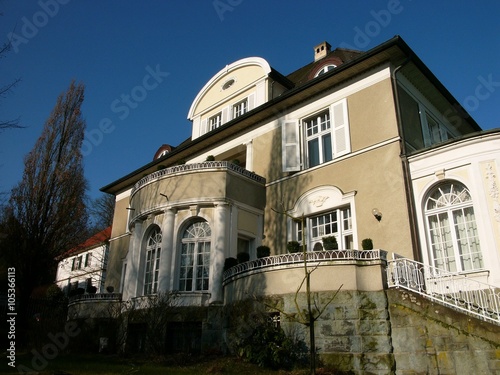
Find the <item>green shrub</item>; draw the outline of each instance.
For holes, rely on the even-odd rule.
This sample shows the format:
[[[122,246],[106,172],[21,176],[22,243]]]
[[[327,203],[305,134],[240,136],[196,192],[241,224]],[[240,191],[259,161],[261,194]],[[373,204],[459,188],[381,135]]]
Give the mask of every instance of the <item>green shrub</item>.
[[[363,250],[372,250],[373,248],[373,243],[372,239],[368,238],[364,238],[366,239],[363,239],[361,245]]]
[[[257,250],[257,256],[258,258],[262,258],[265,257],[270,256],[270,248],[266,246],[262,245],[263,246],[258,246],[256,250]]]
[[[287,248],[288,252],[292,253],[296,253],[302,251],[300,243],[297,241],[289,241],[287,244]]]
[[[338,244],[335,236],[327,236],[322,238],[323,246],[324,250],[337,250],[338,248]]]
[[[269,321],[257,327],[249,337],[243,341],[239,351],[240,356],[257,365],[277,370],[279,369],[290,370],[297,364],[303,361],[306,356],[307,348],[303,341],[294,340],[287,336],[280,327],[276,327],[273,323]]]
[[[215,157],[212,155],[208,155],[206,159],[206,161],[215,161]]]

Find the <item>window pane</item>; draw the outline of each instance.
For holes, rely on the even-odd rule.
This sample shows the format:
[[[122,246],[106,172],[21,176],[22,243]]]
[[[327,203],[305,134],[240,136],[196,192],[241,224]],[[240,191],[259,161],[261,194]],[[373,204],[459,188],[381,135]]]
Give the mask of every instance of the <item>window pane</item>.
[[[331,134],[327,134],[322,137],[323,145],[323,162],[326,162],[332,160],[332,147]]]
[[[320,164],[319,155],[319,142],[317,138],[316,139],[310,140],[308,143],[308,149],[309,167],[313,167]]]
[[[210,256],[210,244],[211,229],[207,222],[200,222],[192,223],[184,232],[181,249],[181,270],[179,278],[179,289],[182,291],[208,290],[209,278]]]
[[[465,209],[455,210],[453,213],[455,224],[455,228],[459,251],[463,270],[470,270],[484,267],[483,266],[482,257],[479,247],[479,241],[473,209],[469,207]]]

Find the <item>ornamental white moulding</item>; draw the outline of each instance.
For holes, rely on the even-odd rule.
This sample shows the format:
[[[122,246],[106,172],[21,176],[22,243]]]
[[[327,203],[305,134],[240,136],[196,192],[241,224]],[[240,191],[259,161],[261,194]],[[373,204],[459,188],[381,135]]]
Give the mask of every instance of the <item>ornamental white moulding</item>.
[[[324,202],[330,197],[326,196],[316,196],[309,200],[309,204],[310,204],[318,208],[323,206]]]
[[[500,203],[498,202],[499,192],[499,188],[497,182],[497,175],[495,169],[491,163],[487,163],[485,167],[485,173],[484,171],[486,182],[487,180],[488,193],[491,198],[493,202],[493,214],[496,221],[500,223]]]

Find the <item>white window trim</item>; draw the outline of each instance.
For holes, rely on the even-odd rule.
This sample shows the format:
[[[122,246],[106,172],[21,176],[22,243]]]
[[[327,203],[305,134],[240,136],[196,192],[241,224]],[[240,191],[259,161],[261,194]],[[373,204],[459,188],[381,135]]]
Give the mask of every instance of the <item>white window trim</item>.
[[[357,245],[357,230],[355,198],[356,192],[343,193],[337,188],[333,186],[323,186],[313,189],[303,194],[297,201],[293,209],[289,213],[291,217],[298,219],[302,217],[308,218],[339,209],[349,207],[351,212],[351,230],[353,245],[355,249]],[[287,241],[296,240],[296,223],[290,217],[287,221]],[[341,242],[338,244],[340,249]]]
[[[143,287],[143,295],[154,294],[157,292],[159,285],[160,274],[159,276],[161,257],[161,244],[163,240],[162,235],[162,231],[158,228],[153,228],[149,233],[146,239],[144,255]],[[151,285],[151,291],[148,293],[146,293],[147,284],[146,283],[146,278],[148,274],[147,270],[148,266],[148,254],[152,253],[152,257],[150,260],[151,269],[149,273],[151,276],[151,282],[147,283]],[[149,246],[149,242],[153,233],[157,233],[160,237],[160,242],[156,241],[153,245]],[[157,277],[154,276],[158,273]]]
[[[306,131],[305,121],[327,110],[329,111],[332,148],[332,160],[320,163],[320,165],[333,161],[338,158],[351,152],[350,129],[347,101],[346,97],[325,107],[319,109],[304,116],[300,120],[287,120],[282,123],[282,156],[283,172],[289,172],[300,171],[302,167],[309,168],[309,156],[307,153],[307,144],[308,138],[305,133]],[[339,108],[341,117],[337,116]],[[304,162],[301,162],[301,155]]]
[[[354,235],[353,218],[352,207],[349,205],[342,205],[335,208],[332,208],[325,211],[315,213],[304,217],[304,223],[306,227],[306,247],[308,252],[314,251],[313,241],[317,242],[321,242],[321,238],[329,236],[335,236],[338,244],[338,249],[348,249],[345,239],[346,236],[352,236],[354,245]],[[313,238],[312,234],[313,230],[312,221],[314,218],[330,214],[336,212],[336,218],[337,230],[336,234],[332,233],[323,235],[319,237]],[[298,236],[299,223],[303,222],[296,220],[294,222],[294,229],[292,235],[293,239],[302,243],[304,237],[304,232],[302,229],[302,239],[300,240]],[[346,230],[343,227],[345,217],[344,212],[347,208],[350,213],[350,228]]]
[[[449,222],[449,226],[453,249],[454,261],[456,264],[456,271],[450,271],[462,274],[479,272],[485,270],[485,262],[486,260],[484,251],[481,247],[481,231],[479,227],[479,222],[474,202],[473,196],[469,188],[461,182],[456,180],[449,180],[445,183],[462,185],[468,192],[471,198],[469,202],[456,204],[450,207],[433,209],[429,211],[427,209],[427,205],[430,198],[430,194],[435,191],[436,188],[442,184],[432,186],[428,189],[423,202],[423,217],[427,247],[427,255],[430,265],[437,267],[435,258],[433,254],[433,250],[432,241],[429,223],[429,217],[441,214],[446,212]],[[456,237],[456,233],[453,229],[454,223],[452,214],[454,210],[467,207],[471,207],[473,210],[475,218],[475,224],[478,231],[478,238],[480,245],[479,250],[482,260],[482,268],[462,269],[461,262],[461,255],[458,246],[458,238]]]
[[[430,136],[430,131],[427,120],[426,115],[428,115],[437,122],[440,128],[440,133],[442,137],[445,136],[449,139],[445,133],[446,132],[450,133],[452,136],[456,137],[460,136],[454,127],[428,100],[421,94],[419,90],[412,85],[404,76],[399,76],[398,81],[401,88],[417,102],[419,109],[420,120],[425,147],[431,146],[433,143]]]
[[[201,120],[200,125],[200,135],[210,132],[232,120],[254,109],[255,105],[255,100],[256,94],[253,92],[247,96],[239,99],[231,104],[227,105],[221,107],[220,111],[210,116],[208,116]],[[238,116],[235,116],[234,107],[244,102],[247,102],[245,111]],[[220,115],[220,125],[214,128],[211,128],[210,121],[214,118]]]
[[[208,222],[204,220],[200,221],[201,222],[206,223],[210,231],[211,235],[206,237],[184,238],[182,236],[192,225],[198,223],[197,221],[192,222],[183,229],[180,240],[178,250],[178,267],[176,279],[177,289],[182,293],[192,294],[199,293],[206,293],[210,291],[211,285],[211,267],[210,260],[208,266],[209,270],[208,281],[208,288],[200,290],[196,289],[196,282],[200,279],[196,277],[196,270],[199,265],[196,257],[200,254],[199,249],[199,244],[208,242],[210,246],[209,253],[209,257],[212,258],[212,248],[214,245],[213,232],[212,228]],[[194,260],[191,268],[193,275],[191,279],[191,289],[187,290],[181,290],[181,276],[180,272],[182,261],[182,248],[184,244],[194,244],[194,250],[193,256]]]
[[[208,118],[206,131],[209,132],[214,130],[222,126],[223,122],[223,112],[221,111],[209,117]]]

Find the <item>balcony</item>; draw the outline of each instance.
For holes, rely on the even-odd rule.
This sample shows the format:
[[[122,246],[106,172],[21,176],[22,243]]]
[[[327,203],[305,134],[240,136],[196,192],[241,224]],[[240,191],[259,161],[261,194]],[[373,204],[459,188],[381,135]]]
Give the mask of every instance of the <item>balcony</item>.
[[[73,304],[81,302],[90,301],[88,302],[107,301],[120,301],[122,296],[121,293],[98,293],[94,294],[85,294],[77,295],[70,297],[68,305],[70,306]]]
[[[211,161],[201,163],[187,164],[166,168],[150,174],[138,181],[132,189],[129,209],[133,215],[130,220],[131,224],[147,215],[160,211],[166,207],[187,207],[198,204],[212,204],[217,201],[228,201],[239,202],[254,207],[263,209],[265,201],[265,178],[262,177],[228,161]]]
[[[337,290],[340,286],[344,290],[378,291],[386,287],[385,270],[387,263],[387,251],[377,249],[375,250],[339,250],[306,252],[306,263],[304,263],[304,253],[295,253],[270,256],[239,264],[225,271],[223,275],[223,283],[226,303],[249,298],[249,290],[253,297],[278,294],[285,294],[296,293],[304,278],[304,265],[306,264],[311,273],[311,291],[318,292]]]
[[[122,298],[122,293],[98,293],[96,294],[84,294],[71,297],[68,304],[68,319],[102,318],[109,318],[114,316],[119,311]]]

